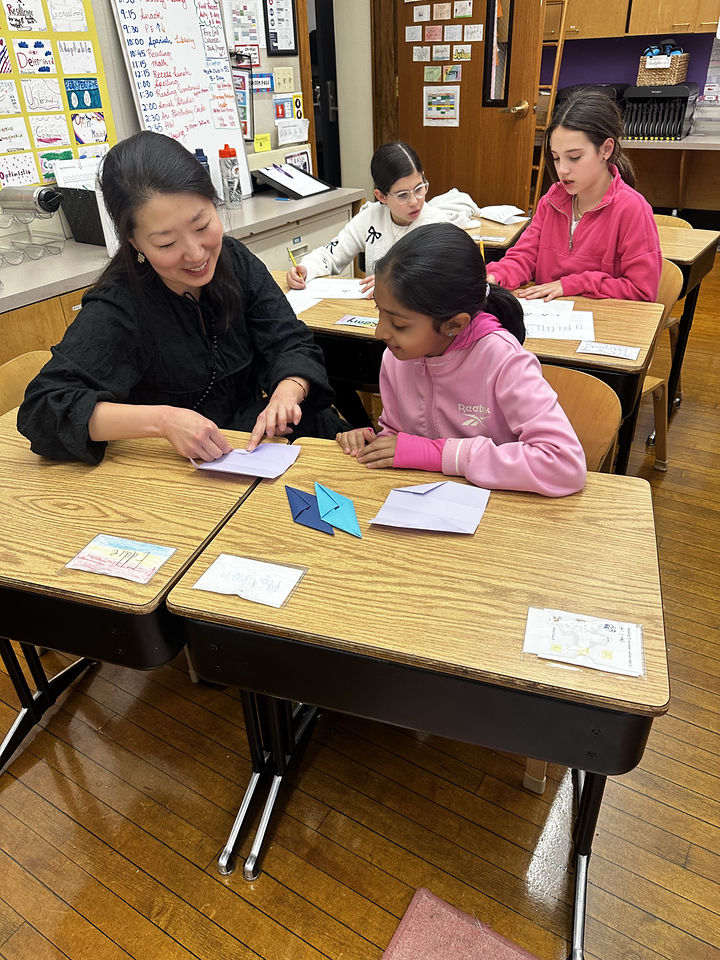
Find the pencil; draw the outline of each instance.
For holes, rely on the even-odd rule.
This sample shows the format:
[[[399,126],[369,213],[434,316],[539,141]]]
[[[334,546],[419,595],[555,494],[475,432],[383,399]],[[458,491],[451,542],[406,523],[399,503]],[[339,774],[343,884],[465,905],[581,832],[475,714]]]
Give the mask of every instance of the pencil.
[[[290,258],[292,262],[296,269],[298,268],[298,265],[290,249],[291,248],[286,248]]]
[[[485,260],[485,256],[484,245],[482,237],[480,237],[480,245],[481,255],[483,259],[484,262]]]

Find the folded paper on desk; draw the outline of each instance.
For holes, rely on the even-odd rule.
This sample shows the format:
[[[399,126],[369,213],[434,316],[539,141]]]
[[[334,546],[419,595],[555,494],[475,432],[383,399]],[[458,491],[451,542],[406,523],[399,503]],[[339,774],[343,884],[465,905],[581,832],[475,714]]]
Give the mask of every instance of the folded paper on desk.
[[[367,294],[360,288],[360,280],[351,278],[338,278],[318,277],[307,284],[305,290],[307,296],[322,299],[367,299]]]
[[[320,517],[334,527],[359,538],[362,537],[354,506],[353,501],[334,491],[316,482],[315,489]]]
[[[191,462],[198,469],[271,479],[281,476],[296,461],[302,446],[273,443],[262,443],[252,452],[242,449],[237,449],[213,461],[198,463],[191,458]]]
[[[297,523],[334,536],[334,531],[332,525],[323,520],[320,516],[317,497],[309,493],[286,485],[285,488],[293,520]]]
[[[486,508],[490,493],[488,490],[451,481],[441,482],[397,488],[391,491],[376,517],[369,521],[374,524],[455,533],[474,534]]]
[[[536,654],[540,657],[613,673],[634,676],[643,676],[643,642],[642,627],[638,624],[609,620],[552,609],[540,609],[530,607],[528,614],[523,652]]]
[[[192,588],[227,595],[236,595],[244,599],[278,608],[283,606],[307,571],[306,567],[287,566],[249,558],[221,554],[193,586]]]
[[[508,225],[514,224],[529,219],[523,210],[512,205],[491,205],[480,208],[480,216],[484,219]]]

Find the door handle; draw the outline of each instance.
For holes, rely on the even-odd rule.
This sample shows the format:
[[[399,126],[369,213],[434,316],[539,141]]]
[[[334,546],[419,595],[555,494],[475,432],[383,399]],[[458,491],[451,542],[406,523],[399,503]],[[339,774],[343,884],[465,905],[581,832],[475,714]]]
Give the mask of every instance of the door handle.
[[[526,100],[521,100],[514,106],[500,109],[500,113],[515,115],[522,119],[528,114],[529,108],[529,104]]]

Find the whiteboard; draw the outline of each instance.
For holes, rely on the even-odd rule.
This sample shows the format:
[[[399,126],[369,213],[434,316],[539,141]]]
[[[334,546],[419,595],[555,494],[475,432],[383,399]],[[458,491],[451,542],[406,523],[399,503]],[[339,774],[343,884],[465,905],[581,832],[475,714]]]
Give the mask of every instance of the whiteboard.
[[[191,151],[202,147],[208,159],[212,178],[219,195],[223,197],[218,152],[227,143],[237,151],[243,197],[252,196],[252,186],[240,124],[218,0],[196,0],[192,3],[157,0],[111,0],[140,122],[143,128],[167,135],[179,141]]]

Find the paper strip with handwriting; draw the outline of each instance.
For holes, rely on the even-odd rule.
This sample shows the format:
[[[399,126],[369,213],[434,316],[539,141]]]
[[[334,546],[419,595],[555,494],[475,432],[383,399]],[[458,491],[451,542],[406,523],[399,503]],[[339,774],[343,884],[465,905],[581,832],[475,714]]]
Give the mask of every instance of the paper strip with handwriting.
[[[177,549],[106,535],[98,535],[77,554],[65,567],[69,568],[116,577],[140,583],[147,583],[157,571]]]
[[[334,278],[320,277],[310,281],[306,286],[306,292],[308,296],[323,299],[366,299],[366,295],[360,287],[360,280],[351,278]]]
[[[607,344],[583,340],[577,348],[576,353],[582,353],[604,355],[636,361],[640,352],[640,348],[614,344]]]
[[[199,463],[191,459],[191,461],[197,469],[273,479],[282,475],[296,461],[301,449],[300,445],[290,445],[278,443],[262,443],[251,452],[244,449],[237,449],[213,461]]]
[[[193,586],[196,589],[227,595],[235,595],[247,600],[278,608],[284,605],[306,572],[307,568],[281,565],[249,558],[221,554]]]
[[[377,319],[369,317],[360,317],[352,315],[346,315],[336,321],[336,325],[343,325],[361,327],[370,327],[375,328],[377,325]]]

